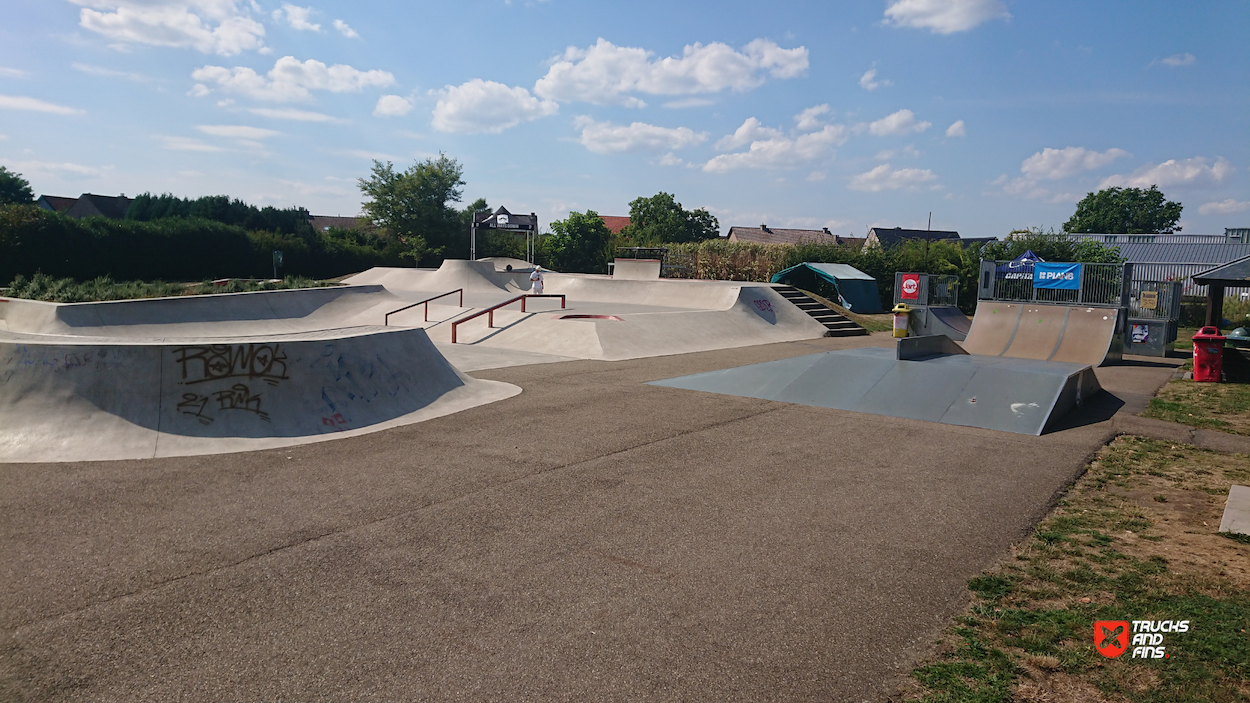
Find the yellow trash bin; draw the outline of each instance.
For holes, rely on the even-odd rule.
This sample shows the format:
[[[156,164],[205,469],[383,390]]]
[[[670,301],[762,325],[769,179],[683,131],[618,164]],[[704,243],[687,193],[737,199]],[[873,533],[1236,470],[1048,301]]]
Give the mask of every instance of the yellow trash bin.
[[[893,307],[892,311],[894,315],[893,324],[893,337],[898,338],[908,337],[908,325],[911,308],[905,303],[900,302]]]

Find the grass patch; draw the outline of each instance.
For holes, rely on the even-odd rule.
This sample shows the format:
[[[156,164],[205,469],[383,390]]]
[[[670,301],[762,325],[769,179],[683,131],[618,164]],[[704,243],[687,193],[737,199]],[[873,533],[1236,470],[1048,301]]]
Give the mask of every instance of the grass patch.
[[[810,291],[800,289],[803,293],[825,306],[843,315],[868,331],[873,332],[891,331],[893,327],[893,314],[878,314],[866,315],[855,313],[833,302],[828,299]]]
[[[1166,384],[1150,402],[1144,416],[1198,427],[1245,435],[1250,435],[1250,384],[1228,383],[1198,383],[1191,380],[1177,379]]]
[[[18,275],[3,293],[9,297],[64,303],[85,302],[163,297],[310,288],[339,285],[333,282],[297,277],[288,277],[281,280],[258,280],[228,279],[218,284],[210,281],[194,283],[175,283],[160,281],[114,281],[106,276],[87,281],[79,282],[69,278],[54,278],[41,273],[28,278]]]
[[[914,670],[904,699],[928,703],[1067,700],[1218,703],[1250,700],[1250,540],[1230,539],[1216,532],[1229,486],[1250,480],[1250,461],[1244,455],[1229,455],[1158,441],[1123,436],[1104,449],[1056,507],[1002,565],[968,581],[973,603],[944,639],[940,655]],[[1132,651],[1116,659],[1105,658],[1093,648],[1094,620],[1169,620],[1190,620],[1190,632],[1163,635],[1168,659],[1131,658]]]

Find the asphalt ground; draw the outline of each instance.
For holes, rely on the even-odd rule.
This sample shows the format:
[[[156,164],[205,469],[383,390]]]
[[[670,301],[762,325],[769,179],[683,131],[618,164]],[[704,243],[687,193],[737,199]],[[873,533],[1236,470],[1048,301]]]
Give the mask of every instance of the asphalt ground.
[[[1115,430],[1111,414],[1137,406],[1172,375],[1173,362],[1112,367],[1097,372],[1111,395],[1079,411],[1064,430],[1037,437],[643,385],[647,381],[854,346],[891,344],[887,336],[827,339],[619,362],[577,361],[479,371],[473,375],[521,385],[519,396],[435,420],[343,440],[244,454],[96,463],[0,465],[0,701],[807,700],[885,700],[966,601],[966,580],[997,560],[1022,538]]]

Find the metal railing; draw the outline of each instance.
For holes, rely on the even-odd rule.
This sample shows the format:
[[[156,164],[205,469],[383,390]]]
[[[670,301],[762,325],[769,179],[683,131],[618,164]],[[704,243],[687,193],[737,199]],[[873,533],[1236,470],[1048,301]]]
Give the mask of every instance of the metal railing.
[[[1143,319],[1179,320],[1181,313],[1181,284],[1177,282],[1135,280],[1130,282],[1130,298],[1128,311],[1129,317]]]
[[[942,306],[957,306],[958,302],[959,284],[959,276],[916,273],[896,272],[895,277],[894,294],[894,303],[907,302],[913,305]],[[903,278],[906,275],[918,276],[919,289],[915,298],[903,298]]]
[[[990,261],[982,260],[981,265],[978,298],[1005,301],[1031,302],[1098,307],[1126,307],[1128,295],[1126,282],[1132,278],[1132,264],[1122,264],[1081,263],[1081,278],[1076,289],[1034,288],[1032,266],[1018,270],[1001,271],[1010,261]]]
[[[526,313],[526,298],[560,298],[562,310],[566,308],[565,294],[523,294],[453,322],[451,328],[451,342],[454,344],[458,342],[458,326],[482,315],[488,315],[488,328],[493,328],[493,312],[498,309],[521,300],[521,312]]]
[[[424,320],[428,322],[429,303],[434,300],[452,295],[453,294],[459,293],[459,307],[464,307],[463,302],[463,287],[425,300],[423,300],[386,313],[384,317],[384,326],[389,326],[389,317],[394,314],[407,310],[418,305],[426,305],[425,309]]]

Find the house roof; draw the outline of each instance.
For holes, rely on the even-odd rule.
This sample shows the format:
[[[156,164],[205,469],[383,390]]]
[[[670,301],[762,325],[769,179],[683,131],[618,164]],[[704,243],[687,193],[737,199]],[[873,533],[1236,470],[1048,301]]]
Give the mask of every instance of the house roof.
[[[1250,256],[1246,256],[1193,276],[1194,282],[1201,284],[1221,284],[1234,287],[1244,286],[1250,282]]]
[[[599,215],[609,230],[614,234],[619,234],[623,229],[631,224],[630,218],[626,216],[611,216]]]
[[[884,246],[893,245],[905,240],[912,239],[944,240],[949,239],[961,239],[958,231],[923,230],[914,229],[874,227],[870,229],[870,236],[875,235],[878,243]]]
[[[77,198],[66,197],[62,196],[42,195],[35,203],[43,208],[58,212],[63,212],[71,207],[77,202]]]
[[[774,244],[829,243],[839,243],[838,238],[826,230],[769,228],[765,224],[758,227],[731,227],[726,237],[728,241],[735,241]]]
[[[371,229],[370,225],[364,218],[356,217],[309,215],[308,220],[313,229],[317,231],[326,231],[331,227],[353,230],[362,229]]]
[[[107,196],[88,193],[83,193],[72,206],[65,211],[66,215],[76,218],[95,216],[101,216],[113,219],[123,219],[132,201],[124,196]]]
[[[1209,243],[1200,241],[1193,243],[1169,242],[1138,242],[1111,244],[1106,246],[1117,247],[1127,263],[1169,263],[1224,264],[1246,256],[1250,256],[1250,243]]]

